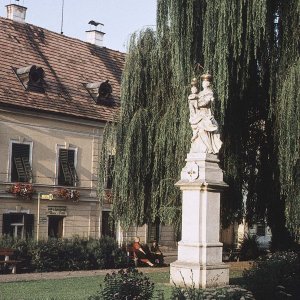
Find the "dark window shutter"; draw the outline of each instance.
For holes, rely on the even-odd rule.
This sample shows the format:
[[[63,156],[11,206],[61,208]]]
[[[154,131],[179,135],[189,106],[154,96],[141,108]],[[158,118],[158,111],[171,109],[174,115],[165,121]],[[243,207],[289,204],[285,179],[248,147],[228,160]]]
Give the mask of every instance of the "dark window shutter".
[[[3,214],[3,219],[2,230],[2,234],[9,234],[10,232],[11,216],[11,214]]]
[[[34,215],[32,214],[24,214],[24,227],[25,237],[27,238],[31,238],[33,236],[34,224]]]
[[[78,181],[78,176],[75,167],[74,163],[75,161],[75,150],[61,149],[59,151],[59,163],[60,167],[58,177],[58,184],[67,185],[74,185],[76,181],[77,183]]]
[[[66,149],[60,149],[59,152],[59,167],[60,165],[58,179],[58,184],[65,185],[72,185],[72,180],[70,172],[68,165],[68,150]]]
[[[19,182],[29,182],[32,178],[32,172],[31,167],[29,161],[30,150],[30,146],[26,144],[13,143],[12,145],[12,149],[11,170],[11,181],[14,182],[18,181]]]

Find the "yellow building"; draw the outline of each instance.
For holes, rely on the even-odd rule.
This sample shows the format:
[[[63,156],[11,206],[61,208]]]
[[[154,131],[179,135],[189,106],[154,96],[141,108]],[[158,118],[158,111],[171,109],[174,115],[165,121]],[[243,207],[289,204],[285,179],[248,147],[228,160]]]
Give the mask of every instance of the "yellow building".
[[[32,236],[36,238],[81,236],[97,238],[104,234],[109,234],[108,213],[110,209],[110,204],[99,205],[96,193],[99,155],[105,123],[113,119],[119,108],[121,74],[124,64],[125,54],[101,46],[103,32],[96,30],[88,31],[89,43],[46,30],[26,23],[25,18],[26,8],[15,4],[7,5],[8,18],[0,18],[0,234],[8,234],[21,237]]]

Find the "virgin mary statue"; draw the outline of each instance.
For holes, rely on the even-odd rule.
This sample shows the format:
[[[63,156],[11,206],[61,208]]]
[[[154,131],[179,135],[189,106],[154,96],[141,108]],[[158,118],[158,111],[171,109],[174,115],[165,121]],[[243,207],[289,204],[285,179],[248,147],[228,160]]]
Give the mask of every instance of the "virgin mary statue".
[[[195,78],[192,80],[192,84],[191,93],[188,98],[189,105],[190,115],[189,121],[191,125],[193,133],[191,141],[191,146],[190,153],[206,153],[217,154],[221,147],[222,143],[220,139],[220,135],[218,131],[218,125],[213,115],[211,110],[211,106],[214,100],[213,92],[211,86],[212,76],[209,74],[205,74],[201,76],[203,90],[198,93],[197,85],[197,81]]]

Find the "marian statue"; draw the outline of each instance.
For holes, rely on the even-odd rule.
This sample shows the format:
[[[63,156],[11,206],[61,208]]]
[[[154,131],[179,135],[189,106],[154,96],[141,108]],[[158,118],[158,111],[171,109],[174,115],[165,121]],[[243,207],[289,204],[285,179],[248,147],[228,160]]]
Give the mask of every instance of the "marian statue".
[[[203,90],[198,93],[197,84],[197,79],[194,78],[192,81],[191,93],[188,97],[190,116],[189,121],[191,125],[193,133],[191,141],[191,148],[190,153],[206,153],[217,154],[221,147],[222,143],[220,139],[220,135],[218,131],[218,125],[212,113],[211,108],[212,103],[214,100],[213,92],[211,86],[212,76],[209,74],[205,74],[201,76]]]

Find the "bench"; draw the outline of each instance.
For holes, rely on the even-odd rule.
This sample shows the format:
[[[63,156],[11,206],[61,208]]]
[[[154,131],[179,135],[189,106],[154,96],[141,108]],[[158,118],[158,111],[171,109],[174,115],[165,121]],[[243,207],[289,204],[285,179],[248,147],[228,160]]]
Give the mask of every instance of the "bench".
[[[132,261],[134,265],[136,268],[138,265],[138,258],[136,254],[135,249],[131,246],[127,246],[126,249],[128,264],[131,264]]]
[[[239,262],[240,258],[240,249],[236,248],[231,251],[229,260],[231,261],[235,261]]]
[[[228,249],[225,251],[223,251],[222,256],[222,260],[225,262],[237,261],[237,263],[240,259],[240,249],[236,248],[234,249]]]
[[[17,269],[17,265],[19,262],[19,261],[11,259],[10,257],[11,257],[14,255],[15,251],[14,249],[6,248],[0,248],[0,268],[3,269],[4,269],[9,266],[12,266],[12,274],[16,274]]]

